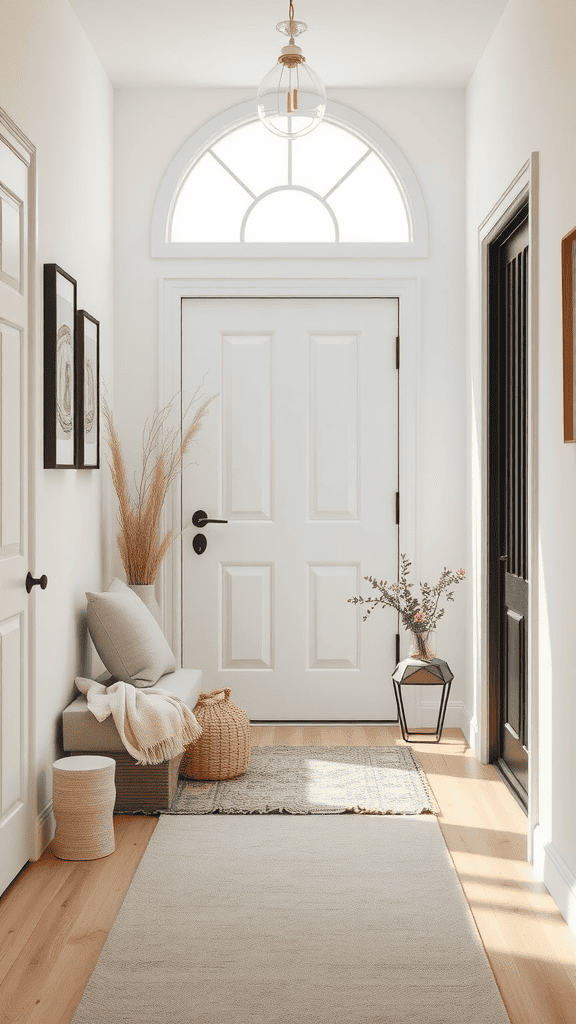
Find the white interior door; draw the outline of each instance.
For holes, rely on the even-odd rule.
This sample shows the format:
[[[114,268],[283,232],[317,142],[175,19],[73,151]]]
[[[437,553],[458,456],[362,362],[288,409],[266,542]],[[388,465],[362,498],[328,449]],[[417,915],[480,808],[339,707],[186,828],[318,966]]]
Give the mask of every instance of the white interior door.
[[[1,893],[31,856],[30,809],[28,795],[28,707],[27,702],[28,596],[25,589],[25,578],[28,570],[27,493],[27,425],[28,263],[29,161],[26,153],[0,120],[0,692],[0,891]]]
[[[395,663],[396,618],[390,610],[380,611],[363,624],[360,609],[346,601],[350,596],[370,591],[364,575],[396,579],[398,560],[396,493],[398,486],[398,377],[396,367],[397,299],[184,299],[182,313],[182,382],[185,402],[205,377],[204,391],[221,396],[212,404],[182,480],[182,538],[183,665],[203,668],[205,689],[230,685],[233,699],[255,720],[296,721],[395,720],[396,716],[390,677]],[[196,510],[229,522],[198,529],[189,525]],[[204,534],[208,548],[198,555],[192,544],[195,534]]]

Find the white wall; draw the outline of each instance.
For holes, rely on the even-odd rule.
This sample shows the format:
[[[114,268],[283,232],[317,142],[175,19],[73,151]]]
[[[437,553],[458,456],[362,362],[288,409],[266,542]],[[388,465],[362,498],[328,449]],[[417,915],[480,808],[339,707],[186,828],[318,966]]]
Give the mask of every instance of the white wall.
[[[576,655],[576,631],[574,627],[574,579],[576,575],[576,446],[563,443],[560,238],[576,225],[576,6],[563,0],[511,0],[471,80],[467,92],[467,196],[469,322],[471,341],[471,370],[474,404],[481,402],[480,373],[478,227],[533,151],[540,153],[538,278],[539,290],[538,436],[539,570],[539,613],[537,627],[539,694],[539,827],[535,835],[536,860],[544,860],[544,879],[570,925],[576,931],[576,742],[576,701],[574,695]],[[472,427],[472,450],[478,450],[482,440]]]
[[[56,262],[78,281],[78,308],[85,308],[101,322],[101,360],[104,377],[112,383],[113,285],[113,156],[113,90],[67,0],[20,0],[0,5],[0,105],[37,147],[38,199],[37,295],[39,303],[35,343],[37,372],[35,441],[36,553],[30,568],[36,576],[45,573],[50,581],[46,592],[35,591],[37,634],[36,735],[38,812],[41,816],[51,798],[52,762],[59,753],[61,712],[73,695],[75,674],[89,670],[89,655],[84,622],[85,589],[99,589],[103,579],[103,556],[101,504],[102,471],[43,470],[42,441],[42,264]]]
[[[465,562],[465,426],[464,197],[464,92],[459,90],[334,90],[329,98],[354,108],[377,123],[401,147],[419,181],[428,210],[430,237],[429,259],[365,261],[337,261],[341,277],[410,277],[418,279],[421,299],[420,358],[416,367],[403,365],[402,373],[420,375],[422,400],[414,411],[418,424],[419,495],[418,516],[421,579],[438,575],[445,564],[455,569]],[[115,157],[116,241],[116,421],[129,459],[136,459],[143,420],[157,404],[158,280],[162,277],[283,277],[295,272],[289,261],[232,260],[213,262],[197,260],[157,259],[150,258],[150,226],[154,200],[165,170],[180,147],[197,128],[220,112],[255,95],[245,90],[142,89],[116,91]],[[465,670],[467,585],[463,584],[439,628],[439,651],[449,660],[455,674],[452,695],[454,704],[470,707],[471,681]],[[327,260],[310,261],[306,273],[316,278],[336,272]],[[446,724],[462,725],[460,710]],[[426,724],[433,724],[429,707]],[[410,552],[416,565],[418,552]]]

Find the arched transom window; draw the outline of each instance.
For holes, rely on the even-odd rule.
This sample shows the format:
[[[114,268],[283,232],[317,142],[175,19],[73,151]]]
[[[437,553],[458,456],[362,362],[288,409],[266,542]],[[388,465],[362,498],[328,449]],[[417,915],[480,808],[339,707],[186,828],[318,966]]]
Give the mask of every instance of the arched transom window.
[[[398,185],[380,155],[364,141],[340,126],[324,121],[312,134],[293,141],[275,136],[265,130],[258,119],[231,131],[209,148],[191,168],[179,191],[172,216],[171,241],[176,242],[410,242],[410,227],[405,204]]]
[[[169,168],[159,193],[154,214],[153,235],[153,255],[193,255],[197,247],[216,244],[227,247],[277,243],[316,244],[333,249],[366,244],[392,247],[395,255],[425,255],[426,216],[420,190],[406,160],[382,131],[379,141],[353,123],[345,123],[340,109],[337,117],[329,108],[338,106],[330,103],[325,119],[311,134],[292,141],[273,135],[263,127],[252,106],[252,116],[220,118],[188,140]],[[370,123],[356,114],[355,121]]]

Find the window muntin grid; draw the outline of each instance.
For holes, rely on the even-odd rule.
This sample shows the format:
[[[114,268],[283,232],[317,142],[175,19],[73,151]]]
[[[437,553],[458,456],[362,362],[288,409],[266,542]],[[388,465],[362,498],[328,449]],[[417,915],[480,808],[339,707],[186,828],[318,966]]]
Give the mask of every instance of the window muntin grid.
[[[227,242],[377,242],[408,243],[412,241],[409,216],[400,188],[381,155],[369,142],[338,124],[326,120],[309,136],[294,141],[280,138],[265,131],[257,119],[232,128],[209,146],[191,165],[178,191],[170,220],[169,241],[180,243]]]

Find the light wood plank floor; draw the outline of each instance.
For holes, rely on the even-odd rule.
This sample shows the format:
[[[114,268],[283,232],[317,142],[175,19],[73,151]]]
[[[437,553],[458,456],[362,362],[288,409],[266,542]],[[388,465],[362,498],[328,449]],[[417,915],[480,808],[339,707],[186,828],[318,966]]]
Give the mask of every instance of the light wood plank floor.
[[[524,815],[493,768],[479,764],[458,729],[446,729],[440,745],[412,743],[423,764],[441,812],[439,822],[508,1011],[512,1024],[573,1024],[576,1019],[576,942],[544,886],[533,881],[525,856],[527,823]],[[71,1018],[140,859],[156,825],[154,817],[118,816],[115,820],[117,849],[111,856],[94,862],[62,862],[47,851],[39,861],[26,867],[0,900],[0,1024],[68,1024]],[[253,744],[326,745],[381,745],[404,744],[396,727],[261,727],[253,727]]]

